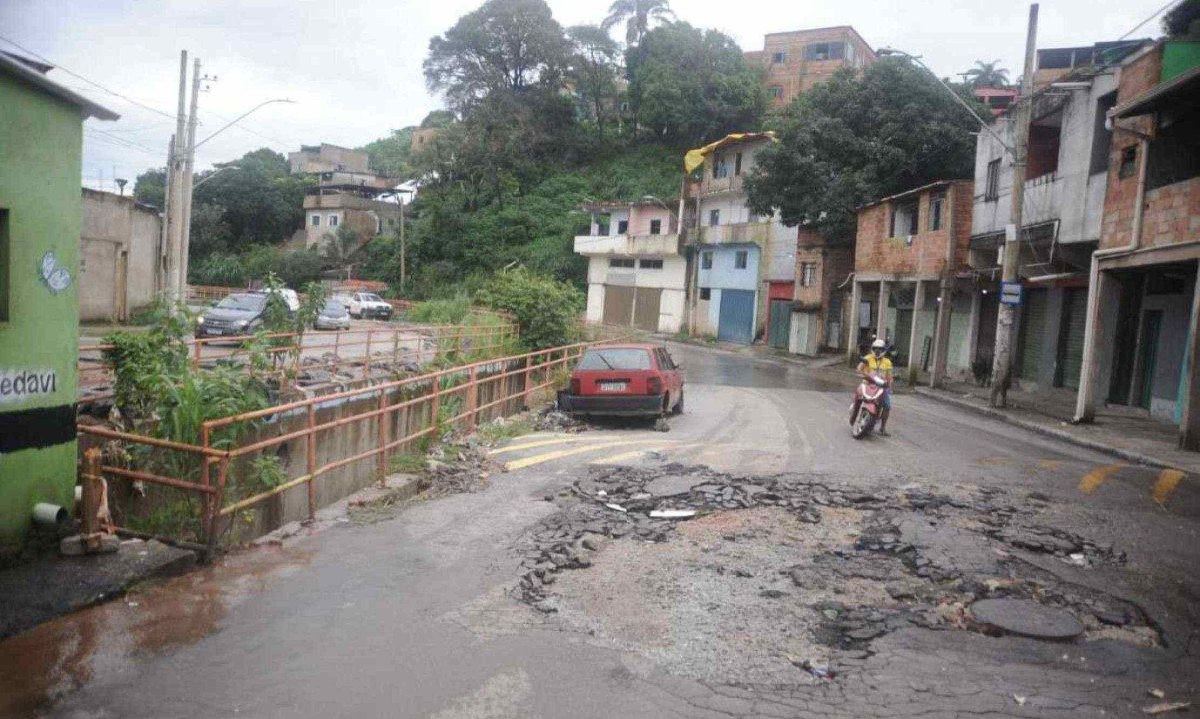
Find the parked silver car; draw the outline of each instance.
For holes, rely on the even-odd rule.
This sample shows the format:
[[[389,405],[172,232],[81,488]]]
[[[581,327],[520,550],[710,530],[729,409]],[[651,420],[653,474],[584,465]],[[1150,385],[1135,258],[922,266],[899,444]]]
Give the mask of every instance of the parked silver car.
[[[348,330],[351,325],[351,319],[346,306],[340,301],[336,299],[329,299],[325,303],[314,324],[315,328],[321,330]]]

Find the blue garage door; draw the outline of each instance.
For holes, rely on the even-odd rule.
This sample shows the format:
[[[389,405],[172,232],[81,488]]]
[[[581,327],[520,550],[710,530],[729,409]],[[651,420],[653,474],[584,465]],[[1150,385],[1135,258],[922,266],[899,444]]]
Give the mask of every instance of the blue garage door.
[[[738,290],[722,289],[719,315],[718,332],[718,340],[747,344],[752,343],[755,302],[755,292],[746,290]]]

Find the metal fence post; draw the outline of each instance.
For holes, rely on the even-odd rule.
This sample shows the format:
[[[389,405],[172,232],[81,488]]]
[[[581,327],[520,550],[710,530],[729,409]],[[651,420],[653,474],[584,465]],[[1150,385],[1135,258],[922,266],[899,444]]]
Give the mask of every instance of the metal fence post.
[[[532,370],[533,366],[532,355],[526,355],[524,365],[524,382],[523,403],[526,408],[530,406],[532,390]]]
[[[224,497],[224,490],[228,477],[229,457],[225,456],[220,459],[218,475],[217,490],[214,495],[213,502],[216,509],[212,513],[205,532],[208,536],[204,537],[207,548],[205,555],[205,561],[210,561],[216,551],[218,540],[220,520],[220,510],[223,505]]]
[[[469,378],[467,386],[467,424],[468,430],[473,430],[477,424],[476,409],[478,404],[477,367],[472,365],[469,370]]]
[[[431,392],[432,392],[430,404],[430,427],[435,430],[432,434],[436,435],[436,429],[439,423],[440,404],[441,394],[441,379],[442,375],[438,374],[431,378]]]
[[[371,342],[372,330],[368,328],[365,349],[365,361],[363,367],[363,379],[369,377],[370,364],[371,360]]]
[[[315,517],[316,505],[315,475],[317,461],[316,456],[316,425],[315,404],[309,403],[307,407],[306,461],[306,472],[309,477],[307,483],[307,497],[310,521]]]
[[[383,485],[388,470],[387,453],[387,444],[389,437],[389,415],[386,410],[387,406],[387,390],[381,387],[380,391],[379,406],[380,413],[377,419],[378,460],[377,467],[380,485]]]

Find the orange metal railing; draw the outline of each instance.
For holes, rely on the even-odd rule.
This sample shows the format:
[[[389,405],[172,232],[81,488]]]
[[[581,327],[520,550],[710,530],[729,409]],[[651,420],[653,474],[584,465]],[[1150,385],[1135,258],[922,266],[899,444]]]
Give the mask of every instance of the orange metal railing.
[[[387,475],[391,454],[449,426],[472,429],[482,420],[511,413],[529,404],[533,395],[554,386],[559,372],[568,371],[591,343],[581,343],[482,361],[294,402],[202,423],[198,445],[170,441],[83,424],[78,429],[82,447],[116,443],[122,450],[109,455],[169,454],[177,460],[172,464],[183,477],[109,461],[99,467],[100,476],[146,483],[168,490],[182,491],[198,501],[195,530],[187,537],[203,543],[211,554],[236,514],[302,485],[306,487],[308,517],[318,510],[316,479],[344,467],[373,459],[375,477]],[[234,479],[253,459],[292,443],[303,446],[303,465],[270,488],[245,497],[229,490]],[[366,450],[342,441],[321,442],[342,426],[369,424],[372,431]]]

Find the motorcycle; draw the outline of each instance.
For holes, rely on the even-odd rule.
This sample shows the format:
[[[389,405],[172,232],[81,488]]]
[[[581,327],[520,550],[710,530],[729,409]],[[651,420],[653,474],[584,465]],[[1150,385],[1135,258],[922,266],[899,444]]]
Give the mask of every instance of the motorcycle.
[[[883,408],[883,401],[887,386],[887,381],[878,375],[872,374],[864,378],[856,390],[854,401],[852,405],[850,418],[851,432],[852,438],[861,439],[871,432],[875,425]]]

